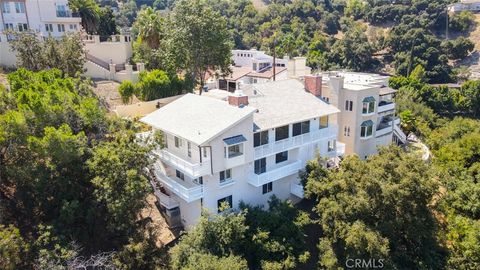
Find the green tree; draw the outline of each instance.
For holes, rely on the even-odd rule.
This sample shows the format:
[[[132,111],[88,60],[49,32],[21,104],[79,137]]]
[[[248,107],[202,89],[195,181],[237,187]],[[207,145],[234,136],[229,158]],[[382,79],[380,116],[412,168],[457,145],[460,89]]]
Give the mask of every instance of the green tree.
[[[99,20],[98,25],[97,34],[101,36],[105,36],[114,35],[119,33],[117,27],[114,16],[113,11],[110,7],[106,8],[101,8],[99,11]]]
[[[245,233],[248,228],[245,224],[245,212],[235,213],[231,212],[211,217],[208,213],[203,213],[197,225],[187,234],[182,236],[178,244],[171,249],[171,267],[174,269],[194,269],[196,262],[203,266],[207,261],[218,260],[226,263],[228,262],[233,269],[242,269],[246,264],[245,260],[237,257],[242,251],[242,244],[245,238]]]
[[[38,38],[34,34],[28,33],[24,33],[20,34],[15,32],[15,38],[10,42],[12,50],[16,53],[17,59],[17,63],[19,67],[23,67],[29,70],[38,71],[44,68],[44,63],[43,58],[44,58],[42,45]],[[53,50],[47,46],[47,54]]]
[[[228,74],[231,61],[231,52],[232,46],[226,20],[205,3],[199,0],[189,1],[185,0],[181,0],[176,3],[171,15],[169,25],[169,54],[172,56],[177,67],[186,71],[189,76],[194,79],[195,83],[200,86],[200,95],[206,79],[206,75],[213,70],[221,70],[222,74]]]
[[[129,104],[131,101],[135,92],[135,88],[134,84],[130,81],[123,81],[119,87],[119,92],[122,99],[122,103],[125,104]]]
[[[331,269],[344,266],[347,258],[383,259],[386,267],[390,268],[437,268],[444,264],[444,255],[435,238],[436,228],[436,222],[428,206],[438,187],[436,183],[432,180],[429,168],[419,157],[412,153],[405,153],[399,148],[393,146],[389,148],[382,148],[377,156],[373,156],[364,161],[355,156],[346,158],[338,171],[330,171],[326,178],[322,179],[318,185],[312,185],[311,193],[318,199],[318,204],[315,209],[319,216],[319,221],[323,230],[323,235],[320,240],[320,265]]]
[[[475,25],[475,18],[473,13],[469,11],[462,11],[458,13],[456,13],[452,16],[449,17],[449,26],[450,30],[456,31],[459,32],[464,32],[468,31],[471,27]]]
[[[134,26],[138,32],[138,36],[141,40],[141,42],[145,42],[149,47],[151,49],[158,49],[163,38],[164,40],[165,30],[164,21],[159,11],[155,10],[150,7],[141,10],[138,15],[136,20]]]
[[[19,229],[12,225],[6,226],[0,224],[0,269],[10,270],[19,269],[25,267],[26,263],[23,259],[27,254],[29,250],[29,245],[25,241],[20,234]]]
[[[14,34],[16,39],[11,42],[12,50],[17,53],[17,58],[19,62],[19,66],[34,71],[39,71],[45,69],[53,69],[55,68],[61,70],[66,74],[73,77],[83,73],[83,66],[85,62],[85,51],[83,41],[80,33],[70,33],[63,35],[61,39],[57,39],[51,36],[42,41],[30,33],[19,32]]]
[[[77,13],[82,18],[81,23],[84,30],[89,34],[95,34],[98,28],[100,20],[100,9],[97,3],[93,0],[69,0],[69,6],[72,11]]]
[[[150,190],[148,181],[144,173],[144,168],[150,165],[151,162],[148,157],[149,148],[143,147],[136,142],[134,134],[116,134],[114,141],[101,143],[93,149],[93,156],[87,162],[89,170],[94,176],[92,182],[95,189],[94,191],[95,199],[106,208],[107,218],[108,222],[107,227],[113,232],[117,231],[131,233],[134,228],[138,212],[145,206],[145,199],[147,194]]]

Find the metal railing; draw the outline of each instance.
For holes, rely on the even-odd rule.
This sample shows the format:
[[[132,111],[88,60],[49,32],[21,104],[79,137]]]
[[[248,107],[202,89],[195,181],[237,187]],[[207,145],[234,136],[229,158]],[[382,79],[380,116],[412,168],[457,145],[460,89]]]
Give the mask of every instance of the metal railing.
[[[87,60],[96,64],[107,70],[109,70],[109,64],[106,62],[88,53],[86,53],[86,58]]]
[[[290,164],[271,170],[267,171],[264,173],[258,175],[253,173],[248,177],[248,182],[255,187],[259,187],[265,184],[282,178],[296,173],[301,169],[302,169],[302,165],[301,161],[296,161]]]

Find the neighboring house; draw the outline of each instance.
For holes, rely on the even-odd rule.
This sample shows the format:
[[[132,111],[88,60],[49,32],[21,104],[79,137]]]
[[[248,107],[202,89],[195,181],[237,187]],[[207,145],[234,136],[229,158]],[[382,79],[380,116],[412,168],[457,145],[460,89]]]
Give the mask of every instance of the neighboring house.
[[[399,143],[406,143],[406,135],[399,129],[400,120],[395,114],[395,106],[394,97],[396,90],[392,89],[388,87],[388,77],[375,74],[348,72],[330,72],[323,75],[321,97],[326,101],[341,110],[338,116],[339,135],[338,140],[344,142],[346,146],[345,154],[356,154],[361,158],[365,158],[370,155],[377,153],[378,146],[388,145],[393,141]]]
[[[49,36],[60,38],[66,33],[71,32],[77,32],[81,30],[81,18],[70,10],[68,6],[68,0],[38,0],[8,1],[0,0],[0,4],[2,24],[0,26],[0,66],[9,67],[15,67],[17,62],[15,54],[11,51],[8,38],[4,31],[10,30],[23,32],[28,31],[33,33],[40,39]],[[143,64],[140,64],[135,67],[129,64],[132,53],[132,42],[129,35],[115,35],[101,39],[98,35],[88,35],[84,37],[87,62],[85,64],[85,76],[97,79],[105,79],[119,81],[128,80],[137,81],[139,71],[143,70]]]
[[[217,214],[222,202],[227,202],[231,208],[237,208],[242,201],[249,204],[266,206],[269,198],[274,195],[281,199],[303,198],[303,190],[298,174],[317,153],[332,163],[338,162],[338,157],[343,156],[344,145],[337,141],[337,114],[340,110],[317,97],[321,90],[321,84],[310,83],[319,79],[314,76],[305,77],[306,84],[294,79],[258,84],[246,85],[233,93],[221,90],[211,90],[201,95],[188,94],[144,117],[140,120],[164,134],[165,148],[153,151],[159,158],[154,165],[153,173],[157,181],[155,192],[171,226],[181,224],[172,224],[175,219],[188,229],[198,221],[202,208]]]
[[[26,0],[8,1],[2,0],[0,2],[2,23],[0,27],[0,31],[10,30],[23,31],[32,30],[44,36],[52,35],[53,36],[58,37],[62,36],[65,32],[75,32],[80,30],[81,26],[81,18],[76,14],[71,12],[71,11],[68,7],[68,0]]]
[[[460,2],[454,3],[449,5],[448,7],[448,11],[451,12],[455,13],[457,12],[466,11],[479,12],[480,10],[480,0],[460,0]]]
[[[311,70],[310,68],[306,66],[306,57],[296,57],[290,60],[288,57],[275,59],[275,68],[273,63],[274,61],[273,57],[266,54],[264,52],[253,49],[251,50],[232,50],[232,59],[233,65],[231,68],[232,72],[230,75],[217,77],[213,76],[209,77],[206,85],[208,89],[221,89],[233,92],[241,86],[239,85],[263,83],[279,80],[284,80],[290,78],[296,78],[310,74]]]

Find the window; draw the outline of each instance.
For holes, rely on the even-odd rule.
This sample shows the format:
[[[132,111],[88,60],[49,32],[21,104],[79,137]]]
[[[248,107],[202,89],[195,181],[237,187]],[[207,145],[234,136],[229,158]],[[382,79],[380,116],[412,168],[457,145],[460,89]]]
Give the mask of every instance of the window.
[[[275,141],[277,141],[285,139],[289,137],[289,127],[288,125],[276,128],[275,129]]]
[[[182,180],[184,180],[184,173],[178,170],[176,170],[176,177]]]
[[[195,179],[192,181],[198,184],[203,185],[203,177],[200,177]]]
[[[174,137],[175,145],[175,147],[180,148],[182,145],[182,140],[180,138],[176,137]]]
[[[345,103],[345,111],[353,111],[353,101],[346,100]]]
[[[28,29],[28,25],[25,23],[18,23],[18,31],[27,31]]]
[[[207,152],[206,148],[201,149],[203,150],[203,157],[206,158],[207,158]]]
[[[191,143],[189,142],[187,142],[187,153],[188,157],[191,157]]]
[[[373,121],[369,120],[364,122],[361,124],[361,132],[360,137],[365,138],[372,136],[373,132],[373,125],[374,125]]]
[[[269,183],[263,185],[262,188],[262,194],[266,194],[267,193],[272,192],[273,188],[273,182],[269,182]]]
[[[310,129],[310,121],[306,121],[302,122],[293,124],[293,135],[291,136],[297,136],[303,134],[308,133]]]
[[[263,145],[268,144],[268,130],[264,131],[262,131],[260,132],[254,133],[254,147],[257,147]]]
[[[58,31],[59,32],[65,32],[65,25],[61,24],[59,24],[57,25]]]
[[[275,159],[276,159],[276,163],[278,163],[283,162],[288,160],[288,151],[284,151],[284,152],[277,153]]]
[[[344,129],[344,136],[350,136],[350,127],[349,126],[345,126]]]
[[[254,165],[254,170],[255,174],[261,174],[266,172],[266,158],[260,158],[262,159],[255,160]]]
[[[15,2],[15,7],[16,13],[25,13],[25,3],[23,2]]]
[[[228,207],[225,209],[226,208],[222,209],[222,210],[226,210],[231,209],[233,205],[232,202],[232,195],[231,195],[224,198],[220,199],[217,201],[218,213],[222,212],[221,210],[222,207]]]
[[[229,151],[225,150],[225,157],[232,158],[242,155],[243,155],[243,142],[242,144],[238,144],[229,146],[224,149],[229,149],[227,150]]]
[[[70,15],[66,7],[66,5],[60,4],[58,6],[57,4],[56,13],[57,17],[71,17],[68,15]]]
[[[323,116],[319,118],[319,129],[323,129],[328,127],[328,116]]]
[[[347,136],[350,136],[350,127],[348,127],[347,130]]]
[[[13,28],[14,28],[12,23],[6,23],[5,25],[5,29],[8,30],[13,30]]]
[[[227,181],[227,180],[231,180],[232,178],[232,176],[231,169],[226,169],[228,170],[222,171],[219,173],[219,179],[220,183],[223,183]]]
[[[375,99],[372,97],[368,97],[363,100],[362,114],[369,114],[374,113],[375,109]]]
[[[334,151],[336,149],[335,145],[336,147],[336,140],[332,140],[328,141],[328,152]]]
[[[2,5],[2,9],[3,13],[10,13],[10,3],[8,2],[3,2]]]
[[[70,30],[77,30],[77,25],[75,24],[70,24],[69,26]]]
[[[45,24],[46,32],[53,32],[53,25],[51,24]]]

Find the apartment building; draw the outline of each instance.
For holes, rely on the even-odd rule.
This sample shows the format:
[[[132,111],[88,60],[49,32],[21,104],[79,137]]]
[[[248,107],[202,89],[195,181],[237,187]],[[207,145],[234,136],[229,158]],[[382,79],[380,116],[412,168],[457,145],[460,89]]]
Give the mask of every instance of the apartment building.
[[[144,117],[141,121],[162,132],[166,147],[153,151],[158,158],[153,169],[155,192],[169,222],[178,221],[188,229],[198,221],[203,208],[213,213],[218,213],[221,202],[227,202],[231,208],[237,208],[240,202],[256,205],[266,205],[269,198],[274,195],[282,199],[303,198],[303,188],[299,181],[298,173],[316,154],[333,161],[344,155],[344,145],[337,141],[337,114],[340,110],[319,98],[322,77],[316,76],[305,77],[305,84],[294,79],[245,86],[233,93],[222,90],[211,90],[201,95],[188,94]]]
[[[0,3],[2,23],[0,27],[0,31],[3,32],[6,30],[25,31],[29,30],[37,32],[44,36],[51,35],[57,37],[64,35],[65,32],[75,32],[80,30],[81,24],[81,18],[72,12],[68,7],[68,0],[24,0],[10,1],[2,0]]]
[[[400,120],[395,114],[395,106],[394,97],[396,90],[392,89],[388,87],[388,76],[383,76],[376,74],[349,72],[329,72],[323,74],[323,78],[321,84],[321,97],[330,104],[336,107],[341,111],[338,115],[338,139],[346,144],[345,154],[357,154],[359,157],[364,158],[377,153],[377,148],[392,143],[406,143],[406,135],[399,129]]]

